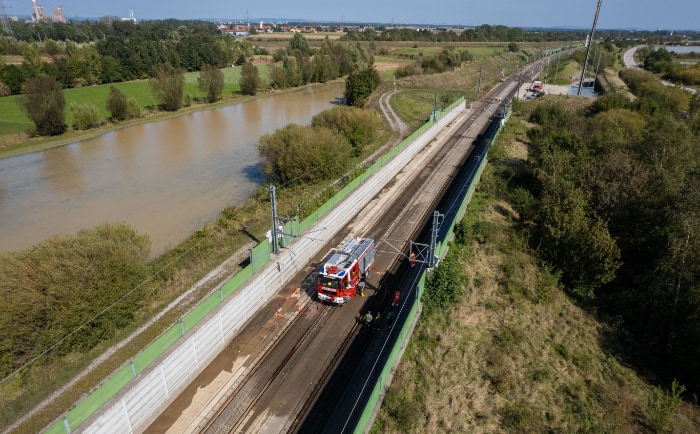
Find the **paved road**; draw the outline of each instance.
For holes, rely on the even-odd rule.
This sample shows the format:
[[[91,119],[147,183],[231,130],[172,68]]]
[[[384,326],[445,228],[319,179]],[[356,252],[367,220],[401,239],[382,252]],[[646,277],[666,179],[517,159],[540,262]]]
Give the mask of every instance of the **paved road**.
[[[631,69],[637,70],[641,70],[638,64],[634,61],[634,53],[640,48],[644,45],[640,45],[629,49],[624,53],[623,57],[626,68]],[[680,86],[681,89],[688,91],[694,94],[698,93],[696,89],[683,86]],[[673,87],[675,86],[675,84],[667,81],[661,80],[662,84],[666,86]]]
[[[624,61],[625,65],[626,68],[639,70],[641,69],[636,63],[634,59],[634,54],[639,48],[643,47],[643,45],[639,45],[634,47],[633,47],[626,51],[623,56]]]

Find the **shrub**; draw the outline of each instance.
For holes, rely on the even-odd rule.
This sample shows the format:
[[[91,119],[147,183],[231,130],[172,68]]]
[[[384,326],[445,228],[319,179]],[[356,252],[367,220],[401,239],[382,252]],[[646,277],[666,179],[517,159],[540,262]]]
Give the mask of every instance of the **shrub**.
[[[446,258],[442,259],[437,267],[431,271],[429,275],[423,299],[426,312],[434,312],[444,309],[457,300],[460,295],[464,292],[466,281],[466,277],[464,274],[457,258],[457,249],[450,249],[447,254]]]
[[[207,102],[213,103],[214,102],[221,98],[222,91],[224,86],[224,77],[223,73],[220,69],[210,65],[206,64],[202,67],[198,80],[199,89],[205,92]]]
[[[12,93],[9,87],[3,83],[1,81],[0,83],[0,97],[8,96],[12,94]]]
[[[70,107],[71,113],[73,117],[73,128],[80,130],[85,130],[97,127],[101,122],[98,109],[94,104],[89,102],[82,104],[71,102]]]
[[[685,390],[684,386],[679,384],[677,380],[673,380],[671,391],[667,391],[659,387],[654,390],[649,396],[643,412],[648,421],[655,431],[665,431],[670,423],[669,417],[675,412],[682,399],[681,396]]]
[[[111,117],[113,121],[119,121],[123,120],[127,118],[128,106],[127,99],[126,95],[117,88],[111,85],[110,92],[106,104],[107,110],[111,113]]]
[[[406,64],[396,69],[395,76],[397,78],[402,78],[410,76],[417,74],[417,70],[415,65],[413,64]]]
[[[127,119],[131,119],[140,118],[142,115],[141,111],[141,107],[138,102],[134,97],[127,98],[127,108],[126,115]]]
[[[338,106],[320,113],[311,120],[314,127],[328,127],[340,133],[348,140],[353,150],[353,156],[357,156],[361,155],[364,145],[368,143],[376,137],[381,126],[381,119],[375,111],[368,111],[357,108]]]

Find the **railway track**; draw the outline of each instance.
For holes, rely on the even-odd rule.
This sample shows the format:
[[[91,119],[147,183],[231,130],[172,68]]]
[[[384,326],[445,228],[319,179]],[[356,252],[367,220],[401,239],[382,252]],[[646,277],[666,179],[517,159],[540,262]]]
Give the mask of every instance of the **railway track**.
[[[296,281],[304,281],[297,294],[299,300],[296,311],[282,322],[276,307],[279,329],[275,336],[247,367],[244,374],[230,389],[214,411],[205,417],[205,422],[197,425],[197,431],[209,433],[260,432],[295,432],[305,427],[305,420],[331,382],[336,370],[363,339],[371,337],[371,333],[356,320],[361,313],[370,308],[381,311],[386,309],[389,299],[390,287],[401,284],[400,279],[388,279],[387,276],[395,276],[403,258],[401,252],[406,250],[406,243],[416,235],[430,217],[435,206],[469,152],[481,129],[473,125],[480,115],[488,112],[488,119],[492,116],[495,104],[481,101],[474,104],[471,116],[463,116],[454,134],[434,140],[410,163],[418,167],[408,167],[377,197],[359,213],[352,226],[344,229],[329,244],[329,248],[334,247],[352,231],[373,237],[378,240],[375,267],[379,270],[387,270],[385,274],[375,273],[368,278],[368,287],[375,291],[366,301],[358,297],[345,306],[320,306],[312,315],[308,309],[314,303],[316,267],[308,268]],[[487,94],[486,98],[503,91],[496,89]],[[335,381],[332,388],[342,389],[342,385]],[[259,314],[270,318],[270,311]],[[327,399],[330,408],[334,400]],[[502,83],[500,87],[505,88],[509,83]]]

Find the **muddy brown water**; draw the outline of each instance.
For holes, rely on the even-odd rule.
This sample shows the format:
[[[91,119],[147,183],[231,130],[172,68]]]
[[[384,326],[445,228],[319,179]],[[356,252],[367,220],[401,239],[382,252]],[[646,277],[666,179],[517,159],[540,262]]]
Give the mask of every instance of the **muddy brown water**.
[[[138,231],[150,235],[153,254],[158,254],[186,239],[191,233],[218,216],[224,207],[240,203],[249,197],[262,182],[256,145],[261,136],[289,124],[308,125],[314,115],[341,102],[344,83],[329,83],[288,93],[269,96],[239,104],[197,112],[166,120],[121,129],[96,138],[48,150],[0,160],[0,253],[25,249],[43,241],[55,234],[72,234],[105,222],[125,221]]]

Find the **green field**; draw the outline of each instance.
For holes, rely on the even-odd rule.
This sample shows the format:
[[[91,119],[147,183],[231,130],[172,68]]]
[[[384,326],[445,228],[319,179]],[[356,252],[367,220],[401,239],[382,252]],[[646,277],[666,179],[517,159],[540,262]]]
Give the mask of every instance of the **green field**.
[[[73,119],[69,107],[72,102],[82,104],[90,102],[98,108],[100,115],[103,119],[108,119],[110,115],[106,107],[106,101],[112,86],[116,87],[129,97],[133,97],[137,100],[143,111],[150,111],[155,109],[156,103],[147,80],[138,80],[136,81],[117,83],[64,90],[66,105],[65,115],[67,124],[72,125]],[[34,125],[19,107],[17,102],[18,94],[0,98],[0,138],[18,134],[32,129]],[[225,82],[223,93],[224,99],[241,90],[239,85],[241,66],[221,69],[224,74]],[[185,85],[184,94],[192,97],[194,101],[201,101],[205,93],[199,90],[197,80],[199,72],[185,73]],[[267,77],[267,67],[259,67],[261,78]]]

